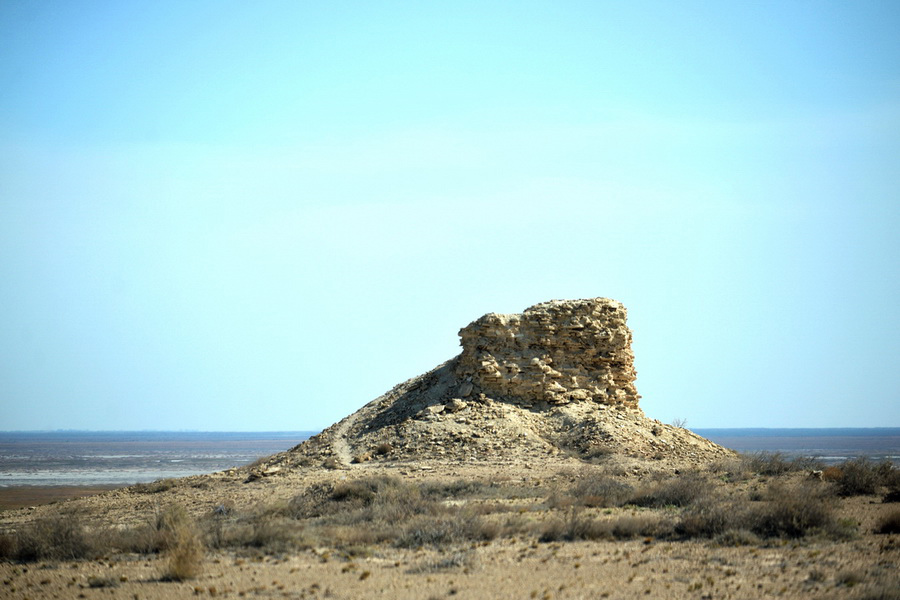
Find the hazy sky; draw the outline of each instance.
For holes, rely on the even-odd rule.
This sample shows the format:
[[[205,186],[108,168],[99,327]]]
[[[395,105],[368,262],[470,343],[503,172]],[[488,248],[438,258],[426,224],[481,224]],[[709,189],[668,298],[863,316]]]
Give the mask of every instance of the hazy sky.
[[[691,2],[269,2],[3,1],[0,5],[0,429],[133,429],[296,430],[324,428],[399,383],[458,354],[458,329],[487,312],[516,312],[554,298],[612,297],[628,306],[643,410],[664,422],[683,417],[693,427],[900,426],[900,3],[859,1]]]

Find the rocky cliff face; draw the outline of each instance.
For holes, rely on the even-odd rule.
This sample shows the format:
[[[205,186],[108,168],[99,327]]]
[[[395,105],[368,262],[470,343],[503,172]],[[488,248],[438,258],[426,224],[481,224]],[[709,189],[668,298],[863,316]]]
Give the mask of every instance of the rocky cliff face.
[[[591,402],[636,408],[639,398],[634,383],[636,375],[631,347],[632,334],[626,325],[627,310],[620,302],[604,298],[581,300],[555,300],[530,307],[521,314],[507,315],[488,313],[459,331],[463,349],[455,372],[462,381],[460,396],[467,397],[474,393],[532,408],[543,408],[575,402]]]

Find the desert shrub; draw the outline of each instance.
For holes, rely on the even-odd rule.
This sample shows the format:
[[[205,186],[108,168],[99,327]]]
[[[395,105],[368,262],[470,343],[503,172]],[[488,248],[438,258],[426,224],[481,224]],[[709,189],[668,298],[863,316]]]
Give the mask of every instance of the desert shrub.
[[[284,514],[297,519],[324,517],[334,524],[353,524],[364,523],[393,526],[413,516],[424,514],[440,514],[448,509],[441,501],[446,499],[479,496],[492,496],[502,489],[475,481],[460,480],[449,482],[417,484],[406,482],[395,477],[379,476],[341,482],[334,485],[320,484],[312,486],[303,493],[293,498],[287,503]]]
[[[87,558],[93,556],[96,552],[94,545],[86,534],[80,519],[75,515],[67,514],[48,517],[37,520],[26,527],[18,534],[15,543],[17,559],[25,561],[34,561],[42,559],[54,559],[61,560]]]
[[[416,515],[433,514],[441,512],[442,506],[434,500],[423,497],[420,487],[393,479],[384,481],[377,491],[374,499],[366,508],[362,515],[365,520],[378,523],[392,524],[401,523]]]
[[[745,529],[729,529],[711,538],[714,542],[722,546],[744,546],[757,545],[761,543],[761,539],[754,533]]]
[[[607,539],[612,538],[612,524],[608,521],[602,521],[585,517],[577,507],[571,507],[566,512],[564,517],[558,517],[541,524],[538,531],[538,539],[542,542],[588,540]]]
[[[390,454],[395,448],[389,443],[385,442],[377,445],[374,450],[374,454],[377,456],[384,456]]]
[[[370,504],[375,497],[377,490],[389,482],[385,479],[373,479],[357,480],[346,482],[340,482],[335,485],[331,493],[331,500],[352,505],[363,506]]]
[[[639,489],[627,502],[631,504],[648,507],[686,506],[699,499],[710,496],[713,492],[713,487],[710,481],[698,473],[690,473],[657,483],[648,488]]]
[[[335,457],[328,457],[323,461],[322,465],[325,469],[334,470],[341,469],[343,466],[340,460]]]
[[[825,481],[834,482],[840,480],[843,474],[842,470],[836,466],[829,466],[822,470],[822,479]]]
[[[233,534],[227,538],[229,545],[237,545],[261,549],[271,552],[285,551],[297,547],[300,543],[301,537],[293,522],[275,514],[262,513],[253,516],[242,531],[245,535],[241,536]]]
[[[686,538],[697,537],[711,538],[723,544],[756,544],[759,538],[797,538],[818,533],[837,539],[849,538],[854,532],[854,526],[835,517],[834,499],[827,488],[807,482],[791,487],[772,485],[761,502],[748,505],[737,502],[724,502],[708,499],[694,504],[682,514],[675,528],[676,533]]]
[[[887,534],[893,534],[900,533],[900,509],[895,509],[885,515],[879,520],[877,528],[875,529],[876,533]]]
[[[759,475],[770,476],[778,476],[793,472],[801,471],[822,470],[822,462],[809,457],[798,457],[790,458],[779,452],[771,453],[766,451],[742,456],[747,469]]]
[[[569,494],[579,504],[589,507],[606,507],[621,506],[632,496],[634,489],[629,485],[610,478],[584,478],[571,488]]]
[[[584,451],[580,454],[582,459],[596,464],[605,461],[616,452],[612,448],[598,444],[592,444],[584,449]]]
[[[542,542],[588,540],[629,539],[636,537],[669,537],[673,530],[669,521],[656,515],[625,515],[611,519],[596,519],[585,516],[574,506],[564,517],[552,519],[542,524],[538,531],[538,539]]]
[[[887,487],[889,492],[896,492],[900,495],[900,471],[893,466],[891,462],[886,460],[876,463],[865,457],[861,457],[842,463],[840,470],[840,477],[836,479],[837,493],[842,496],[871,495],[878,493],[881,487]]]
[[[860,495],[870,495],[876,493],[881,483],[885,469],[879,465],[871,462],[864,457],[844,462],[841,467],[841,476],[836,482],[838,495],[846,497]]]
[[[286,509],[286,514],[291,517],[297,519],[302,519],[318,517],[328,513],[331,510],[330,505],[331,496],[333,491],[333,486],[326,483],[319,483],[309,487],[302,493],[295,496],[289,500]]]
[[[791,487],[779,486],[772,486],[769,491],[769,496],[767,501],[740,516],[739,524],[763,537],[777,537],[798,538],[817,532],[826,533],[839,538],[846,533],[844,525],[836,519],[832,500],[827,491],[816,485],[804,484]]]
[[[674,529],[672,523],[668,520],[655,515],[627,515],[611,521],[611,532],[613,536],[618,539],[628,539],[636,537],[652,537],[663,538],[668,537],[673,533]]]
[[[441,547],[450,544],[455,544],[471,541],[487,541],[495,538],[499,531],[499,526],[494,523],[486,522],[472,512],[466,511],[456,511],[455,513],[440,515],[420,515],[410,520],[402,529],[396,539],[395,543],[398,547],[407,548],[413,548],[427,546]]]
[[[424,496],[434,499],[461,498],[468,498],[478,496],[489,496],[493,495],[492,485],[472,480],[459,479],[449,482],[434,482],[421,485],[421,491]]]
[[[717,536],[723,535],[740,527],[738,515],[740,509],[734,504],[708,499],[696,503],[683,513],[675,527],[675,532],[686,538],[703,537],[711,538]]]
[[[711,472],[717,474],[720,479],[726,482],[735,482],[744,481],[750,478],[752,474],[747,461],[743,458],[730,458],[714,462],[710,467]]]
[[[7,560],[16,559],[18,552],[18,545],[17,536],[13,533],[0,533],[0,560]]]

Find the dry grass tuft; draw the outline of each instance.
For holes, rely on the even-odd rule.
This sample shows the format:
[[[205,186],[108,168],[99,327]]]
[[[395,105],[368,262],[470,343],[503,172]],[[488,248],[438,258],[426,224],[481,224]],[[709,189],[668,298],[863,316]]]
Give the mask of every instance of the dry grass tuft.
[[[164,580],[183,581],[194,578],[201,572],[205,551],[202,535],[196,524],[181,506],[172,506],[161,514],[159,518],[160,529],[165,532],[166,550],[168,560],[166,569],[162,576]]]

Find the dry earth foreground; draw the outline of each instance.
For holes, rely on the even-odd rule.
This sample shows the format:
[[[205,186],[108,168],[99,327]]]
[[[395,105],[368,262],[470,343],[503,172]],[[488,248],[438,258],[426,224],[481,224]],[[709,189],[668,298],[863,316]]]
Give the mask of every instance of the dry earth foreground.
[[[144,484],[69,501],[0,513],[0,598],[175,598],[179,597],[354,598],[827,598],[900,599],[900,472],[890,464],[856,460],[834,468],[775,455],[740,456],[690,432],[646,417],[640,409],[625,307],[610,299],[544,302],[516,315],[487,314],[461,330],[462,354],[427,373],[403,383],[303,444],[250,466],[202,476]]]

